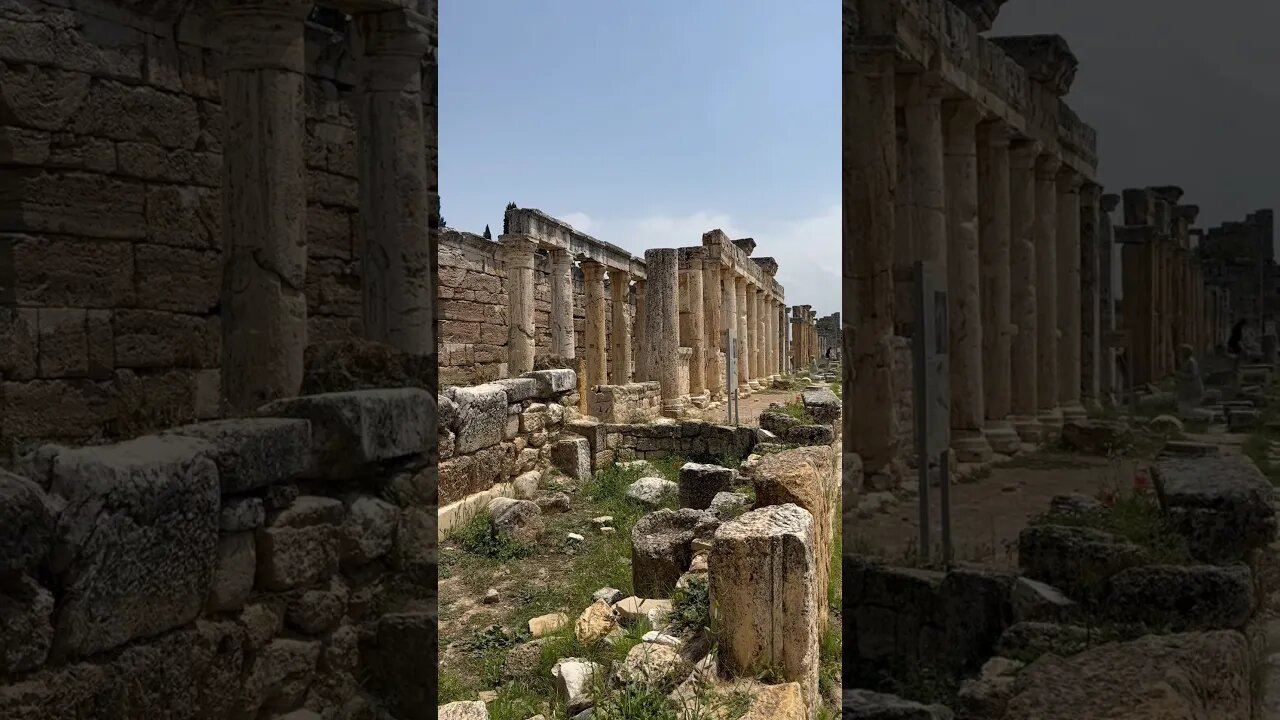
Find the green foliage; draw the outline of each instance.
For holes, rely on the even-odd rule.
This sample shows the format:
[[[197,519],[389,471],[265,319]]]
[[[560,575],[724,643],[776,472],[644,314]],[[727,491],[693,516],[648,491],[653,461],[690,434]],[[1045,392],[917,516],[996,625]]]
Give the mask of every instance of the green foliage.
[[[493,649],[506,649],[532,639],[527,629],[521,629],[509,632],[499,625],[493,625],[474,632],[472,637],[466,644],[469,649],[476,652],[481,652]]]
[[[511,211],[517,209],[517,205],[513,202],[509,202],[505,209],[503,219],[503,234],[509,234],[509,223],[508,216]]]
[[[703,630],[711,627],[709,586],[705,578],[695,576],[690,579],[685,587],[676,589],[672,598],[673,609],[670,620],[672,629],[677,632]]]
[[[455,531],[454,539],[463,550],[478,555],[495,560],[504,561],[526,557],[533,554],[534,548],[498,530],[491,515],[487,511],[478,513]]]
[[[804,424],[816,424],[816,421],[809,413],[802,402],[797,400],[786,404],[782,407],[782,411],[786,414],[800,421]]]
[[[482,236],[486,239],[492,240],[492,236],[491,231],[489,225],[486,224]]]
[[[1057,513],[1050,511],[1033,518],[1031,524],[1051,524],[1094,528],[1123,537],[1146,549],[1153,563],[1183,564],[1193,562],[1186,539],[1169,526],[1162,514],[1154,494],[1147,489],[1117,488],[1104,493],[1104,508],[1085,512]]]

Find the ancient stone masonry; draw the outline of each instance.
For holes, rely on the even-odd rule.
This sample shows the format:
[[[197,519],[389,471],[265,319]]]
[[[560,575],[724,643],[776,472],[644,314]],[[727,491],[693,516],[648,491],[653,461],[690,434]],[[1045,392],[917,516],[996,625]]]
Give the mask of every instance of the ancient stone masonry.
[[[1266,331],[1266,323],[1274,321],[1278,312],[1276,295],[1280,290],[1280,268],[1276,265],[1274,255],[1274,212],[1265,208],[1250,214],[1242,221],[1224,223],[1201,234],[1198,251],[1208,289],[1218,302],[1209,304],[1207,311],[1210,317],[1218,316],[1216,334],[1211,335],[1210,342],[1213,347],[1224,346],[1228,339],[1231,327],[1240,320],[1245,320],[1252,336],[1259,337]]]
[[[839,359],[841,351],[841,328],[840,313],[836,312],[826,317],[820,318],[816,321],[816,332],[818,336],[817,351],[817,356],[822,359]]]
[[[920,260],[931,262],[948,287],[951,444],[961,462],[985,461],[995,452],[1011,452],[1067,419],[1080,418],[1099,395],[1102,314],[1095,134],[1063,101],[1076,71],[1077,61],[1061,36],[984,37],[1002,3],[937,0],[846,0],[846,96],[854,100],[845,113],[846,293],[857,298],[845,311],[853,348],[844,365],[844,384],[859,409],[847,414],[846,453],[859,455],[868,483],[896,473],[915,427],[900,417],[912,389],[896,355],[913,326],[912,265]]]
[[[466,233],[444,232],[440,258],[442,327],[440,348],[443,383],[463,385],[521,375],[541,366],[564,366],[580,370],[580,411],[594,415],[599,408],[614,407],[636,421],[634,410],[645,410],[648,420],[660,414],[679,416],[691,404],[702,408],[724,400],[724,332],[732,327],[740,342],[739,377],[744,394],[770,383],[784,372],[785,333],[783,288],[773,279],[779,266],[773,258],[753,257],[754,239],[731,240],[719,229],[704,234],[700,246],[647,250],[643,260],[535,209],[513,208],[507,212],[506,231],[496,243]],[[656,383],[661,401],[656,409],[648,402],[631,403],[624,398],[647,397],[653,388],[645,383]],[[605,420],[620,417],[603,408]],[[626,389],[597,391],[606,386]]]
[[[309,18],[313,5],[289,1],[125,4],[109,0],[79,4],[18,0],[0,20],[0,235],[0,444],[9,449],[44,439],[71,441],[251,411],[265,402],[298,394],[303,381],[303,351],[318,342],[364,337],[422,357],[435,354],[432,218],[436,218],[435,2],[338,2]]]
[[[792,312],[790,320],[791,325],[792,351],[790,360],[793,373],[804,373],[809,371],[812,362],[823,357],[823,352],[820,341],[817,315],[809,304],[791,307]]]

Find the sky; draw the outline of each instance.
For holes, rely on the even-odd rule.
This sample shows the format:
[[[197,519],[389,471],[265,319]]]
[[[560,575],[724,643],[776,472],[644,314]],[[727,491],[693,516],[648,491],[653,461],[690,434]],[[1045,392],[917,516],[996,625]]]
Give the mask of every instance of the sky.
[[[841,5],[834,0],[652,0],[638,4],[596,0],[469,0],[439,4],[439,168],[442,216],[449,227],[479,233],[488,225],[496,239],[507,202],[539,209],[643,258],[644,249],[695,246],[707,230],[722,228],[731,238],[752,237],[758,242],[754,255],[776,257],[788,305],[810,304],[821,317],[840,310],[841,172]]]
[[[1200,205],[1198,227],[1208,228],[1276,204],[1280,183],[1280,163],[1276,163],[1280,132],[1280,52],[1275,33],[1280,23],[1280,4],[1255,0],[1071,0],[1014,0],[1003,7],[992,34],[1062,34],[1081,64],[1067,102],[1098,131],[1100,181],[1109,193],[1132,187],[1175,185],[1186,190],[1181,203]]]

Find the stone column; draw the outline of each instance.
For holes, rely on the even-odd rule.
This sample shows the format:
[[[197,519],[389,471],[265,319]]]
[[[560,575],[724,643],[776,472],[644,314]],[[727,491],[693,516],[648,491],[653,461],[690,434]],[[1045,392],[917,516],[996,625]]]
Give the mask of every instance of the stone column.
[[[606,319],[604,285],[604,266],[596,261],[586,260],[580,263],[584,274],[585,296],[585,343],[587,388],[608,384],[607,371],[608,366],[607,362]]]
[[[736,300],[736,282],[734,270],[731,266],[721,268],[722,307],[721,322],[722,343],[725,342],[723,333],[730,331],[737,337],[738,333],[737,321],[738,307]],[[728,355],[729,349],[725,344],[726,364],[729,360]]]
[[[766,336],[763,308],[764,304],[764,291],[756,286],[754,294],[755,323],[754,327],[757,337],[754,344],[756,375],[757,380],[762,381],[767,374],[764,367]]]
[[[748,353],[749,377],[752,381],[757,381],[760,376],[759,361],[760,357],[759,348],[760,339],[759,328],[759,290],[754,285],[748,284],[746,289],[747,325],[747,333],[749,338]],[[752,389],[758,389],[758,382],[756,382]]]
[[[691,258],[687,261],[688,269],[686,284],[689,297],[690,325],[692,354],[689,371],[691,396],[702,396],[708,389],[706,368],[708,351],[704,320],[705,300],[703,290],[703,264],[701,258]]]
[[[739,338],[738,357],[738,380],[741,390],[749,389],[750,374],[748,349],[750,340],[748,332],[748,321],[747,282],[745,277],[738,275],[735,279],[735,291],[737,314],[736,320],[738,324],[737,333]]]
[[[720,276],[721,266],[718,260],[703,260],[702,265],[703,276],[704,324],[704,335],[707,348],[705,363],[705,373],[708,387],[711,392],[711,399],[716,402],[724,396],[723,372],[719,364],[719,356],[722,351],[721,318],[722,293]]]
[[[770,377],[777,375],[777,319],[776,304],[771,297],[765,299],[764,304],[766,339],[766,375]]]
[[[952,445],[960,462],[982,462],[990,458],[991,448],[982,431],[984,424],[982,328],[979,284],[981,280],[978,223],[978,190],[976,128],[980,115],[976,104],[968,100],[946,101],[943,109],[946,134],[946,200],[948,215],[948,311],[950,326],[950,377]]]
[[[1010,161],[1010,221],[1011,233],[1010,256],[1010,297],[1011,319],[1016,328],[1011,344],[1011,409],[1013,426],[1023,441],[1033,443],[1040,441],[1042,429],[1037,419],[1037,316],[1036,197],[1036,161],[1040,151],[1039,142],[1021,141],[1012,147]]]
[[[670,416],[680,416],[683,410],[678,384],[679,315],[678,300],[678,252],[674,249],[650,249],[645,252],[647,281],[646,335],[647,351],[654,367],[654,379],[660,382],[663,412]]]
[[[646,332],[647,328],[646,299],[646,281],[638,278],[635,282],[636,305],[634,317],[634,344],[636,349],[634,359],[634,376],[637,381],[653,381],[650,359],[647,350]]]
[[[226,409],[234,415],[251,411],[269,401],[297,395],[301,388],[307,334],[306,269],[306,190],[303,141],[304,123],[305,22],[311,3],[252,0],[244,3],[220,2],[216,7],[222,46],[222,115],[227,142],[223,153],[222,232],[223,280],[220,297],[222,341],[221,386]]]
[[[551,339],[551,356],[572,360],[575,356],[575,337],[573,311],[573,260],[567,251],[553,248],[550,252],[551,266],[551,309],[550,313]]]
[[[500,239],[501,253],[507,276],[505,287],[509,304],[507,361],[509,377],[516,377],[533,370],[535,349],[534,292],[534,254],[538,247],[537,243],[526,236],[516,235],[501,235]]]
[[[628,271],[616,269],[609,269],[612,298],[612,338],[608,352],[611,365],[610,382],[615,385],[623,385],[631,382],[631,335],[627,312],[629,305],[630,275]]]
[[[858,411],[843,413],[843,475],[847,493],[860,489],[850,486],[857,455],[868,483],[896,482],[899,440],[893,375],[894,305],[892,274],[894,257],[896,169],[895,53],[892,49],[860,50],[844,80],[843,143],[844,173],[844,226],[842,248],[843,286],[842,313],[848,319],[842,339],[846,351],[841,373],[844,406],[851,407],[850,398],[858,398]]]
[[[913,223],[917,236],[915,249],[918,259],[935,263],[939,271],[947,265],[947,229],[946,184],[942,107],[943,81],[937,74],[927,73],[921,75],[913,84],[906,101],[905,117],[910,158],[910,195],[913,206]]]
[[[1114,274],[1115,260],[1114,230],[1110,214],[1119,204],[1120,196],[1115,194],[1107,194],[1100,197],[1099,230],[1099,268],[1100,310],[1100,336],[1105,338],[1107,334],[1116,329],[1115,312]],[[1115,352],[1111,347],[1104,346],[1101,351],[1101,362],[1099,370],[1102,402],[1108,406],[1113,405],[1118,391],[1118,377]]]
[[[1039,156],[1036,173],[1036,252],[1037,274],[1036,292],[1037,304],[1037,344],[1036,351],[1038,416],[1042,426],[1047,433],[1061,428],[1062,417],[1058,407],[1058,289],[1057,254],[1057,173],[1062,161],[1055,155],[1047,154]]]
[[[1080,370],[1081,400],[1086,409],[1095,411],[1101,407],[1100,398],[1101,335],[1100,330],[1100,256],[1099,200],[1102,189],[1095,183],[1086,183],[1080,190],[1080,252],[1081,322],[1080,339],[1081,347]]]
[[[405,9],[355,15],[358,107],[359,194],[362,250],[360,254],[364,334],[370,339],[388,344],[413,355],[427,355],[434,350],[432,303],[428,279],[431,271],[430,214],[422,91],[422,62],[430,43],[427,18]]]
[[[1012,400],[1010,276],[1011,246],[1010,136],[1008,128],[998,121],[980,124],[978,130],[979,231],[980,235],[982,345],[985,434],[994,451],[1011,454],[1017,451],[1020,440],[1009,420]]]
[[[1064,421],[1082,421],[1088,418],[1081,401],[1081,284],[1080,189],[1083,179],[1074,169],[1063,168],[1058,177],[1057,216],[1058,220],[1057,249],[1058,278],[1059,358],[1058,398]]]

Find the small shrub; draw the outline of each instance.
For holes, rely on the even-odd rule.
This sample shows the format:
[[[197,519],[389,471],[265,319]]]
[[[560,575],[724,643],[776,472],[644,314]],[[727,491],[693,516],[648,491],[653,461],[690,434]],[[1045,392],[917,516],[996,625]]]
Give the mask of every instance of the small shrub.
[[[501,561],[523,558],[533,554],[533,548],[499,531],[491,515],[487,512],[482,512],[475,515],[456,531],[454,539],[462,549],[473,554]]]
[[[672,604],[671,626],[676,631],[709,629],[711,625],[709,586],[705,578],[693,577],[684,588],[677,588],[673,595]]]

